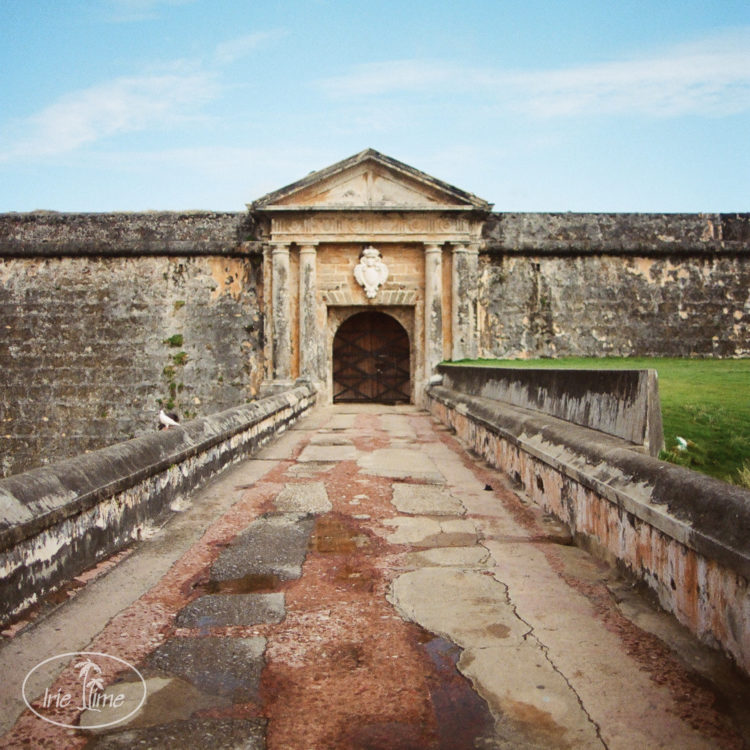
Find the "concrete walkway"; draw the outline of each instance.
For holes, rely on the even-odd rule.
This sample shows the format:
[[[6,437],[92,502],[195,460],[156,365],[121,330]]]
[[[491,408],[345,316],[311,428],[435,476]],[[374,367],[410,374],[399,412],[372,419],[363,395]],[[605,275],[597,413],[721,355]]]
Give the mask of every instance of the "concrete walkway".
[[[564,529],[542,516],[498,474],[469,457],[447,431],[414,407],[337,406],[320,409],[253,459],[243,462],[183,503],[177,515],[124,556],[103,567],[65,603],[4,639],[0,654],[6,677],[0,684],[2,747],[358,749],[477,748],[742,748],[750,733],[749,685],[722,658],[697,644],[668,617],[653,609],[609,569],[572,545]],[[144,703],[143,683],[125,669],[113,684],[124,700],[103,712],[61,706],[52,714],[61,727],[24,710],[20,683],[39,662],[56,654],[85,651],[113,655],[137,667],[146,683]],[[79,675],[61,662],[33,670],[25,690],[32,696],[73,692]],[[66,727],[100,725],[132,713],[127,721],[88,731]],[[104,669],[100,679],[108,685],[116,676]]]

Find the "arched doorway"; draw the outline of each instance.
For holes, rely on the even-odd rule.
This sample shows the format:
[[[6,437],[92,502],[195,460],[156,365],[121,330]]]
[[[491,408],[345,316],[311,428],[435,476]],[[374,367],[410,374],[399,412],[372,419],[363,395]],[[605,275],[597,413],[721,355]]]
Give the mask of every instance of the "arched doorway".
[[[410,352],[408,334],[401,324],[392,317],[381,312],[360,312],[343,322],[336,333],[333,343],[333,403],[343,402],[409,403],[411,390],[410,377]]]

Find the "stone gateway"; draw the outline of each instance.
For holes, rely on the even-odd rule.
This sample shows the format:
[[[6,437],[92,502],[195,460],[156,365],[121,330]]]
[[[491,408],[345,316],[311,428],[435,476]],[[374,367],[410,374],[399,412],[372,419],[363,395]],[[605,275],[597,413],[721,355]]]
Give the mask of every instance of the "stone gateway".
[[[361,356],[356,347],[334,347],[338,329],[351,319],[367,320],[375,333],[377,319],[389,330],[388,317],[401,325],[410,341],[408,392],[410,401],[421,404],[425,387],[436,365],[443,360],[477,356],[477,277],[479,246],[483,222],[491,210],[491,204],[375,151],[367,150],[255,201],[248,208],[263,229],[269,245],[264,262],[264,288],[268,290],[265,313],[272,332],[267,338],[268,388],[285,387],[297,377],[309,378],[318,385],[324,400],[402,400],[404,384],[379,387],[371,381],[378,369],[377,358],[363,370],[361,387],[352,381],[334,392],[334,373],[355,372],[356,362],[334,362],[334,348],[340,357]],[[365,311],[381,313],[381,318],[356,317]],[[380,346],[388,346],[386,333]],[[399,379],[395,373],[383,377]]]

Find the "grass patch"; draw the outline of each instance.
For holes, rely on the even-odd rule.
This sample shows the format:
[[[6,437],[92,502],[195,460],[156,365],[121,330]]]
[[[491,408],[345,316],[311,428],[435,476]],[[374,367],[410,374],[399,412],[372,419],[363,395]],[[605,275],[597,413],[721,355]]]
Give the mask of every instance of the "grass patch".
[[[657,369],[666,449],[660,457],[712,476],[750,487],[750,359],[737,360],[658,358],[568,358],[533,360],[464,360],[461,364],[526,368]],[[677,448],[677,435],[688,442],[687,450]]]
[[[735,483],[745,488],[750,489],[750,460],[746,460],[743,465],[738,471],[736,475],[736,481]]]

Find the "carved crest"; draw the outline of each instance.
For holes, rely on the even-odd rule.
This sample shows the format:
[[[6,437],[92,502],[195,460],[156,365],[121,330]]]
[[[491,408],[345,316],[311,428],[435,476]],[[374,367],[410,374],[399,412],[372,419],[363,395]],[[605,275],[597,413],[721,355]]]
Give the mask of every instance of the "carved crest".
[[[366,296],[370,299],[374,298],[378,292],[378,288],[386,282],[389,274],[388,268],[383,261],[380,252],[375,248],[371,246],[364,249],[360,257],[360,261],[354,269],[354,275],[355,279],[364,289]]]

